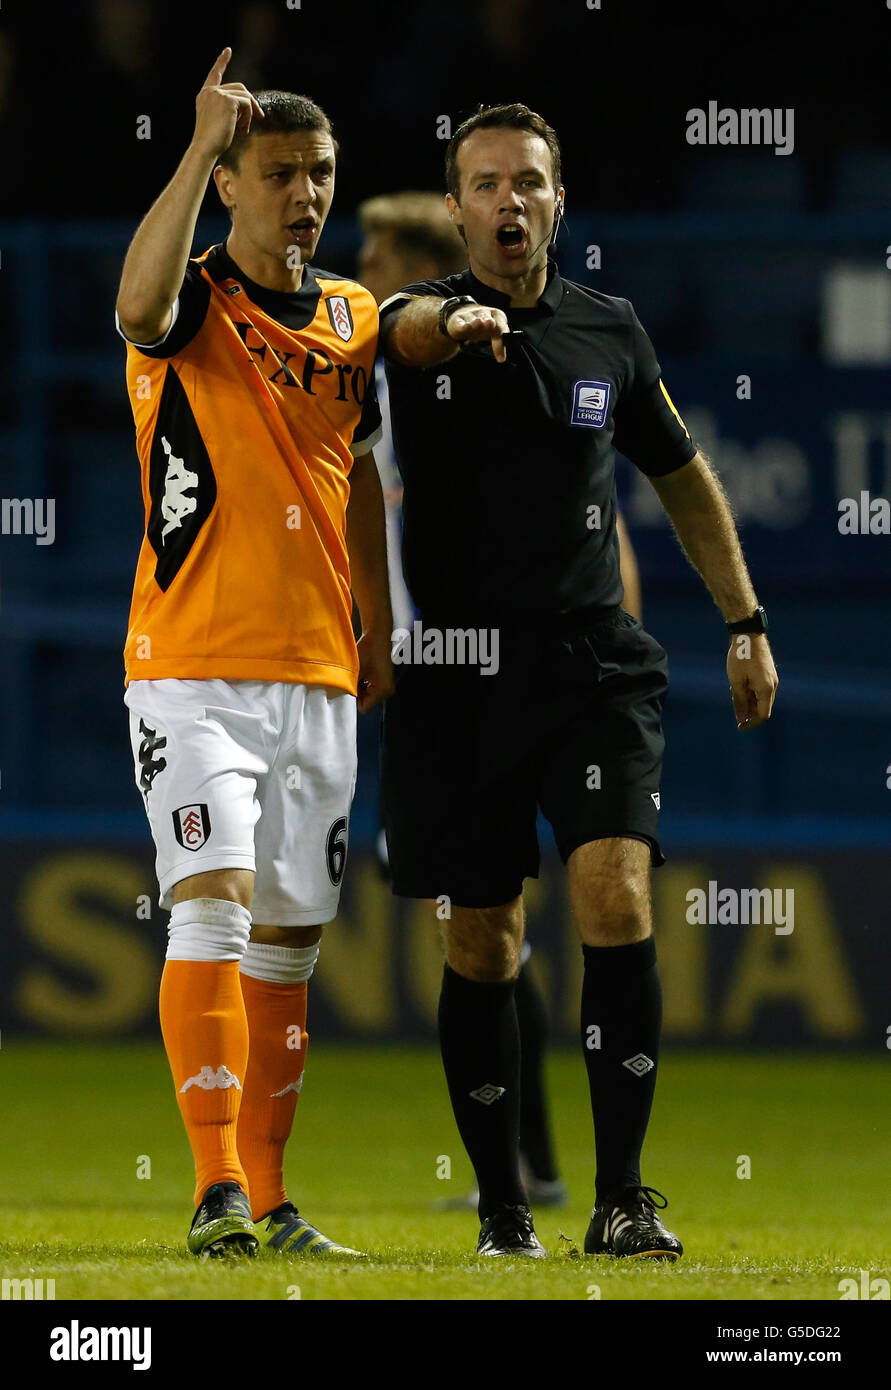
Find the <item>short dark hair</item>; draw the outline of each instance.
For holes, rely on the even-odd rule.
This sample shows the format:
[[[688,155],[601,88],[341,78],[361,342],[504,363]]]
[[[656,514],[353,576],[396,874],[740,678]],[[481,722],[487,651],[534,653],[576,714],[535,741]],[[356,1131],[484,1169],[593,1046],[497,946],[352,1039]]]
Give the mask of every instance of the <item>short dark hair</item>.
[[[481,106],[476,113],[464,121],[452,135],[446,150],[446,180],[448,191],[459,201],[460,180],[458,166],[458,154],[460,146],[474,130],[482,128],[507,128],[525,130],[542,138],[546,143],[551,155],[553,181],[555,190],[561,186],[561,149],[555,130],[538,114],[522,103],[512,103],[492,106]]]
[[[241,153],[254,134],[289,133],[296,131],[323,131],[331,137],[336,154],[339,148],[330,119],[320,106],[306,96],[278,90],[267,90],[254,94],[264,113],[265,119],[253,119],[249,133],[237,131],[228,149],[219,156],[218,164],[237,171]]]
[[[401,256],[417,259],[425,258],[435,265],[438,278],[442,278],[465,268],[467,263],[466,248],[449,216],[442,195],[431,192],[405,191],[375,197],[360,203],[358,210],[360,225],[364,234],[385,232],[391,235],[394,247]]]

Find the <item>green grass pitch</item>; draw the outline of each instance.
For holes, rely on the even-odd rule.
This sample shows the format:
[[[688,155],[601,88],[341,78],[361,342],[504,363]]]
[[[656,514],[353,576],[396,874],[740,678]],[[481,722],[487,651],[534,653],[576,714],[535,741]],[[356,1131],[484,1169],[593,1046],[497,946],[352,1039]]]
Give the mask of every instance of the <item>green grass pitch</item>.
[[[583,1063],[576,1051],[554,1052],[548,1060],[554,1131],[572,1203],[562,1211],[540,1213],[536,1226],[551,1255],[547,1261],[480,1261],[475,1254],[477,1223],[472,1213],[438,1212],[433,1204],[470,1186],[470,1170],[453,1125],[437,1053],[426,1049],[313,1046],[286,1164],[291,1196],[325,1233],[368,1252],[368,1260],[262,1257],[235,1267],[197,1261],[186,1252],[185,1237],[191,1214],[191,1164],[160,1042],[106,1046],[27,1042],[4,1036],[0,1064],[4,1138],[0,1169],[5,1211],[0,1276],[55,1279],[55,1299],[243,1299],[792,1300],[839,1299],[839,1281],[864,1269],[888,1279],[891,1262],[891,1185],[888,1181],[887,1059],[832,1055],[664,1053],[642,1177],[669,1197],[666,1223],[682,1237],[687,1253],[677,1265],[629,1264],[568,1254],[584,1237],[592,1195],[591,1125]],[[737,1177],[744,1155],[750,1160],[751,1177]]]

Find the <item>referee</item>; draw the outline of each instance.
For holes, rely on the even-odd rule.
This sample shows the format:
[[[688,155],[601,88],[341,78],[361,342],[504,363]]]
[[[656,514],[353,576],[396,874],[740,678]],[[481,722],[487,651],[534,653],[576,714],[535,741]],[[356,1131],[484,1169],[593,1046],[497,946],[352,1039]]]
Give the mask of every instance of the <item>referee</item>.
[[[661,1020],[661,993],[651,919],[649,867],[664,862],[657,835],[667,664],[664,649],[621,606],[613,451],[617,448],[650,479],[694,568],[700,573],[732,633],[727,669],[738,728],[751,729],[769,718],[777,682],[765,626],[723,490],[670,401],[652,345],[629,303],[562,279],[548,251],[563,212],[560,147],[554,130],[526,105],[483,108],[460,126],[447,147],[447,208],[468,246],[468,271],[407,286],[381,305],[381,341],[386,355],[395,450],[404,484],[403,558],[407,583],[420,617],[395,643],[396,689],[384,711],[381,790],[395,893],[439,901],[447,954],[439,1006],[440,1047],[455,1118],[479,1182],[480,1254],[543,1256],[518,1172],[520,1054],[514,991],[524,934],[523,880],[538,873],[537,808],[547,817],[568,872],[571,909],[582,940],[581,1043],[589,1080],[596,1145],[596,1190],[584,1253],[678,1259],[683,1247],[657,1215],[667,1200],[641,1180],[640,1158],[655,1089]]]

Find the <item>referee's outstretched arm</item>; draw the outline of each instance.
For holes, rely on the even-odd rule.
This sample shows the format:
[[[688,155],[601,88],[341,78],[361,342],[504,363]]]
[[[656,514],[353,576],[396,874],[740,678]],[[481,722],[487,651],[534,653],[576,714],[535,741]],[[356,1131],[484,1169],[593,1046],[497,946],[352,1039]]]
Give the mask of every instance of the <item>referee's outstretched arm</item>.
[[[686,465],[664,476],[650,478],[688,558],[701,577],[728,624],[749,618],[758,606],[727,497],[707,459],[698,451]],[[745,730],[758,726],[770,717],[778,684],[778,679],[766,633],[746,633],[746,641],[733,637],[727,659],[727,670],[738,728]]]
[[[435,365],[456,355],[464,342],[490,342],[496,360],[503,363],[507,357],[502,335],[511,331],[503,310],[474,303],[454,309],[443,324],[441,312],[445,299],[424,295],[407,301],[405,307],[392,315],[382,333],[382,349],[387,357],[403,365],[420,367]]]

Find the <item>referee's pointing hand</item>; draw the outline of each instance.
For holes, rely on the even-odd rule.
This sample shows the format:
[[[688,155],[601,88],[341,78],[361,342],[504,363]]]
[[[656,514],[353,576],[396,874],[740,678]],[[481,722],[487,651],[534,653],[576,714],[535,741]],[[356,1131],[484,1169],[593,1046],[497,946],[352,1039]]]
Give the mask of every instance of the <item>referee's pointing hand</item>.
[[[490,342],[495,359],[499,362],[505,362],[507,355],[502,335],[511,332],[506,316],[502,310],[483,306],[468,306],[456,310],[448,318],[446,327],[448,336],[459,343],[468,342]]]

